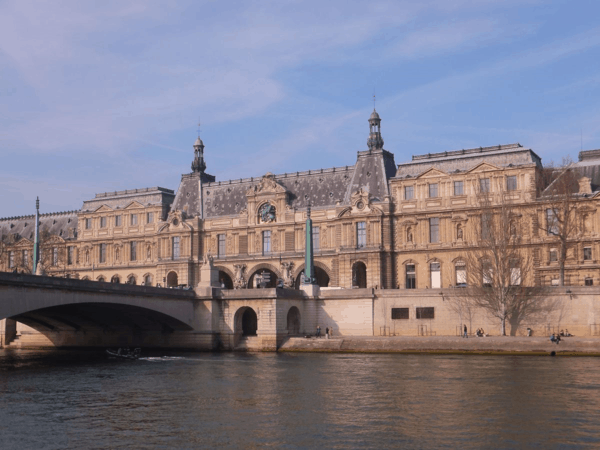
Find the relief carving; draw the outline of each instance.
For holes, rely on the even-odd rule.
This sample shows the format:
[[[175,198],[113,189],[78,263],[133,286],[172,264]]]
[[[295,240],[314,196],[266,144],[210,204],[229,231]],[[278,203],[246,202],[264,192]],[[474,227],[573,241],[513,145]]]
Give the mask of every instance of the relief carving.
[[[245,273],[246,265],[244,264],[238,264],[234,265],[235,270],[236,268],[234,283],[234,289],[242,289],[246,288],[246,282]]]
[[[294,284],[293,271],[294,263],[292,262],[282,262],[281,265],[283,269],[283,281],[284,287],[289,288],[293,288]]]

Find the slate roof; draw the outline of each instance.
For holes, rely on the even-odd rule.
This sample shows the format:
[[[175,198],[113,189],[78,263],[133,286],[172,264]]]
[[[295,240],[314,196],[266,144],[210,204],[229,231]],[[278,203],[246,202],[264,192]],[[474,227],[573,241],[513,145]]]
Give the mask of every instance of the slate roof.
[[[583,151],[579,153],[579,161],[573,164],[573,167],[583,176],[590,178],[592,187],[592,191],[596,191],[600,190],[600,150],[589,150],[587,151]]]
[[[351,194],[360,188],[371,193],[372,201],[381,201],[389,194],[388,181],[395,173],[394,155],[384,150],[358,152],[356,165],[275,175],[274,179],[288,191],[290,206],[297,209],[307,208],[309,200],[313,208],[335,207],[338,201],[343,205],[349,205]],[[238,215],[247,206],[246,192],[261,181],[262,176],[242,179],[222,181],[209,181],[202,178],[202,201],[204,218]],[[183,176],[172,207],[185,212],[188,217],[200,216],[200,174],[191,173]]]
[[[432,168],[438,169],[447,173],[469,170],[483,162],[502,167],[526,165],[534,163],[542,168],[541,158],[529,148],[525,148],[518,143],[514,144],[502,145],[490,147],[484,147],[412,156],[412,162],[403,163],[399,164],[396,177],[414,177]]]
[[[119,191],[102,193],[96,194],[94,199],[84,201],[81,211],[83,212],[96,210],[103,205],[105,205],[113,209],[122,209],[135,201],[145,206],[158,205],[170,205],[173,201],[175,195],[173,190],[160,187],[150,187],[146,188]]]
[[[40,214],[40,231],[47,230],[50,234],[59,236],[66,240],[72,239],[76,239],[77,223],[78,223],[77,216],[78,211],[69,211],[56,213]],[[5,218],[0,218],[0,240],[13,235],[17,241],[21,238],[25,238],[33,241],[35,230],[35,215],[22,216]]]

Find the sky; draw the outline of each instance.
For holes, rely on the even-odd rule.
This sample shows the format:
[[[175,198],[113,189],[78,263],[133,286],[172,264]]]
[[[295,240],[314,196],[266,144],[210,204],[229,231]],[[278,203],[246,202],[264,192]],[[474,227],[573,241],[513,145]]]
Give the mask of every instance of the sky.
[[[412,155],[518,142],[533,149],[546,163],[569,156],[576,161],[579,150],[600,149],[600,1],[487,0],[353,1],[250,1],[54,1],[0,0],[0,218],[35,213],[35,198],[39,195],[42,213],[80,209],[83,201],[101,192],[159,186],[177,190],[182,173],[189,173],[198,129],[203,140],[208,173],[216,176],[218,181],[355,164],[357,151],[367,150],[368,122],[375,94],[386,151],[394,152],[396,164],[411,160]]]

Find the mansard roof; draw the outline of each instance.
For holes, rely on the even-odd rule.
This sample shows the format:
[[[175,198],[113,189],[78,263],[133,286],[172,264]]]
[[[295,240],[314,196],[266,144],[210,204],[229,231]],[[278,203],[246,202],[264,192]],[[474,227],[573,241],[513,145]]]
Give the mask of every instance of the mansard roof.
[[[395,174],[394,156],[385,150],[358,152],[356,165],[274,175],[272,179],[287,190],[290,207],[298,209],[306,208],[310,200],[312,207],[334,207],[338,204],[349,205],[351,194],[361,188],[369,192],[373,201],[381,201],[389,194],[388,179]],[[202,181],[202,201],[204,218],[237,215],[247,208],[247,191],[261,181],[262,176],[249,178],[223,181]],[[200,176],[196,174],[183,175],[172,209],[182,210],[188,217],[200,216]]]
[[[77,215],[78,211],[69,211],[67,212],[61,212],[44,214],[40,214],[40,231],[47,231],[52,235],[59,236],[66,240],[75,238],[77,229]],[[14,236],[16,241],[22,238],[33,240],[35,232],[35,215],[22,216],[5,218],[0,218],[0,233],[1,239],[5,239],[5,237]]]
[[[600,150],[589,150],[579,152],[579,161],[573,164],[572,168],[575,168],[580,175],[590,178],[593,192],[594,191],[600,190]]]
[[[90,212],[98,210],[101,206],[105,205],[112,209],[123,209],[135,201],[145,206],[157,206],[155,205],[167,206],[172,203],[175,195],[173,190],[160,187],[150,187],[146,188],[109,192],[96,194],[94,199],[84,201],[81,212]]]
[[[447,173],[467,171],[485,162],[500,167],[505,167],[535,164],[541,167],[541,158],[529,148],[525,148],[520,144],[515,144],[501,145],[490,147],[483,147],[436,153],[432,153],[421,155],[414,155],[411,162],[403,163],[399,164],[396,177],[414,177],[425,172],[430,168],[434,168]]]

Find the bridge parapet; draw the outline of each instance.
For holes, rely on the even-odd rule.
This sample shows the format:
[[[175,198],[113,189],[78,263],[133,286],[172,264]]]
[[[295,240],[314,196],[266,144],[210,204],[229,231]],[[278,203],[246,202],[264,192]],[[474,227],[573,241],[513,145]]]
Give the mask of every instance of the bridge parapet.
[[[0,272],[0,285],[5,285],[25,287],[59,289],[63,290],[125,295],[179,299],[192,299],[196,298],[195,292],[191,290],[165,288],[101,282],[88,280],[72,279],[3,272]]]

